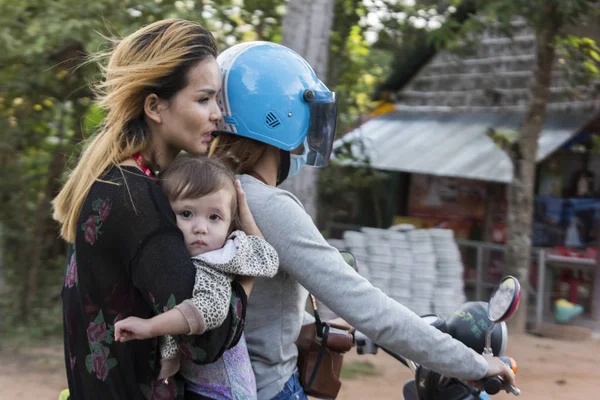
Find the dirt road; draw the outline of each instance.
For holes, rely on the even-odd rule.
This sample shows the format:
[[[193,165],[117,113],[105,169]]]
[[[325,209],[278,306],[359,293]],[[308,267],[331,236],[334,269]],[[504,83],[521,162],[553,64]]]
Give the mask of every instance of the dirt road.
[[[507,354],[517,360],[519,368],[517,376],[518,386],[522,392],[520,399],[535,400],[557,400],[592,399],[598,398],[600,389],[600,341],[570,342],[539,338],[531,336],[511,336]],[[402,399],[402,388],[405,381],[411,377],[408,369],[386,354],[379,354],[375,356],[359,356],[354,353],[345,358],[344,364],[368,361],[374,364],[382,375],[365,377],[358,379],[344,381],[339,398],[346,400],[373,399]],[[492,398],[499,400],[516,399],[510,394],[498,394]]]
[[[559,341],[528,336],[513,336],[507,352],[519,362],[518,385],[522,392],[521,399],[532,400],[555,400],[592,399],[597,398],[600,390],[600,341],[573,342]],[[66,387],[66,382],[60,345],[49,348],[32,350],[18,356],[13,350],[0,353],[0,399],[55,400],[60,390]],[[408,370],[392,358],[384,354],[373,356],[361,356],[351,353],[345,359],[346,368],[354,367],[358,363],[370,362],[377,375],[371,376],[360,376],[345,380],[339,398],[345,400],[382,399],[402,399],[402,386],[409,377]],[[498,400],[507,400],[514,397],[507,394],[500,394],[493,397]]]

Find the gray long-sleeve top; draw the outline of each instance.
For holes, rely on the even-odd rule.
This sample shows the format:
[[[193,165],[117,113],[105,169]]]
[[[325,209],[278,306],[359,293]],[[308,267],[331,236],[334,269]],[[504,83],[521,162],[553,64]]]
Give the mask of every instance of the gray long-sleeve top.
[[[302,325],[308,290],[338,315],[377,343],[416,362],[424,365],[445,375],[466,379],[480,379],[487,373],[488,364],[484,358],[458,341],[430,326],[410,310],[390,298],[347,265],[336,249],[327,243],[297,198],[287,191],[268,186],[247,174],[238,176],[246,194],[249,206],[258,226],[266,239],[278,252],[280,263],[279,271],[274,278],[258,278],[248,302],[245,333],[256,379],[259,399],[270,399],[279,393],[296,368],[297,358],[297,349],[294,343],[298,336]]]

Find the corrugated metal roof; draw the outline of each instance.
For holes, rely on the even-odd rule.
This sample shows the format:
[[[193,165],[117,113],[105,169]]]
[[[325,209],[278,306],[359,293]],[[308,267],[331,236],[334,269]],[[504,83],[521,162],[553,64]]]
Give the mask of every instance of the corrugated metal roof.
[[[430,114],[394,112],[372,119],[335,142],[334,148],[350,141],[358,140],[362,145],[352,144],[353,154],[359,157],[368,157],[373,167],[378,169],[399,171],[501,182],[510,182],[512,178],[512,164],[507,154],[496,145],[486,134],[487,128],[518,130],[522,119],[521,115],[513,113],[492,113]],[[583,126],[592,116],[583,117],[571,115],[562,116],[554,114],[546,118],[543,130],[538,141],[537,162],[541,161],[564,143]]]

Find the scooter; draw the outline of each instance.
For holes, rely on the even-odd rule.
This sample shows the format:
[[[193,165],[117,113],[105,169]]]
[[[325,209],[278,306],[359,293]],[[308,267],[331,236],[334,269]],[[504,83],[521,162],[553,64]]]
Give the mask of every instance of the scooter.
[[[432,313],[421,317],[438,329],[450,335],[476,351],[491,355],[497,354],[516,374],[517,366],[513,359],[504,356],[508,337],[505,321],[509,319],[518,308],[521,293],[519,281],[511,276],[506,276],[495,289],[488,303],[480,302],[465,303],[451,316],[445,319]],[[358,354],[376,354],[379,348],[397,360],[401,362],[413,372],[415,378],[406,382],[403,389],[404,400],[489,400],[490,396],[504,390],[518,396],[521,390],[507,383],[499,376],[485,378],[481,381],[484,391],[479,390],[463,380],[447,377],[405,358],[373,342],[360,332],[355,332],[354,336]],[[486,333],[479,336],[473,326],[480,330],[483,326],[488,328]]]

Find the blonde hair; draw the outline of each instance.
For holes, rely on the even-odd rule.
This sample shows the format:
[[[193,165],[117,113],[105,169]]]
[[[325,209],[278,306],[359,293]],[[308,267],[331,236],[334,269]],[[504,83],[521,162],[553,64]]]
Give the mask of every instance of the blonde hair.
[[[168,100],[187,85],[187,73],[194,66],[206,59],[217,56],[216,41],[210,32],[198,23],[179,19],[167,19],[145,26],[121,40],[111,52],[98,54],[92,57],[93,61],[101,61],[109,57],[107,65],[103,69],[104,80],[94,88],[98,97],[98,105],[105,110],[106,114],[98,133],[88,141],[75,167],[70,173],[65,185],[53,202],[53,218],[61,224],[60,234],[67,242],[74,243],[76,234],[76,226],[80,211],[92,185],[111,167],[116,166],[136,153],[145,150],[149,143],[150,134],[144,121],[144,102],[146,97],[154,92],[160,99]]]

